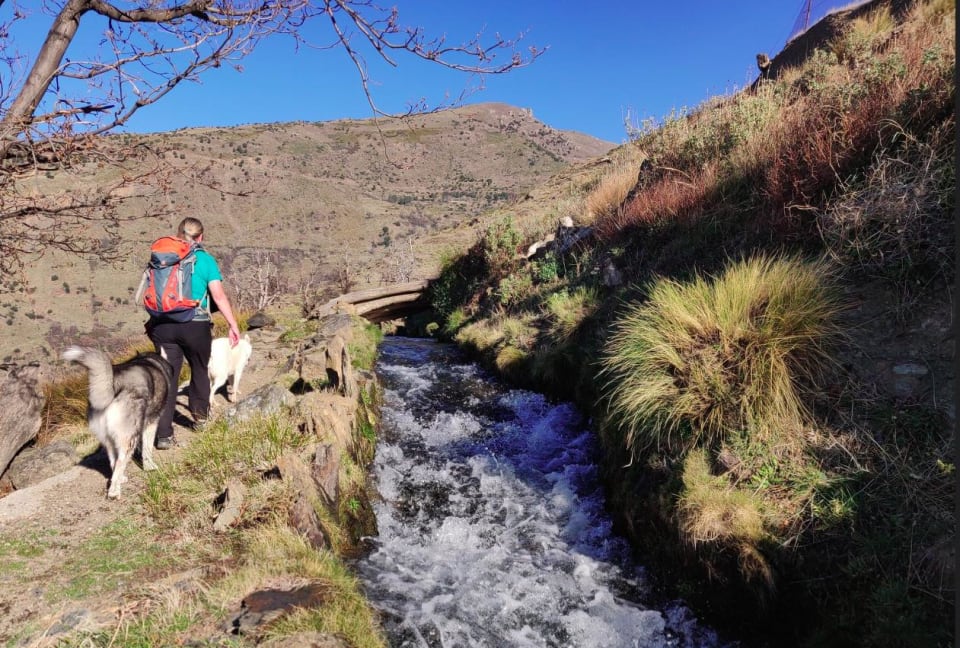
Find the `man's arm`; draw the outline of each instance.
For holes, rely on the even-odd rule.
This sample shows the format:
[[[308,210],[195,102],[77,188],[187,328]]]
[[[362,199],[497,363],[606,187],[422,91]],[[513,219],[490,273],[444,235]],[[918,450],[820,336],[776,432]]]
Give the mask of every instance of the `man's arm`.
[[[229,325],[229,338],[231,347],[236,346],[239,340],[240,336],[239,328],[233,313],[230,301],[226,293],[220,280],[213,280],[208,283],[208,288],[210,295]]]

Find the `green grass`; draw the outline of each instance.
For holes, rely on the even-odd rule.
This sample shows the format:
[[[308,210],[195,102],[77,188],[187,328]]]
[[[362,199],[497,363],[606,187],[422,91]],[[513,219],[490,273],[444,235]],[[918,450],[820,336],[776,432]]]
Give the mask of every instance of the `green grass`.
[[[9,571],[9,561],[16,559],[13,557],[30,558],[37,557],[44,554],[53,541],[49,536],[55,532],[40,533],[31,531],[31,532],[0,536],[0,564],[3,571]]]
[[[311,337],[317,333],[317,325],[316,321],[312,320],[297,319],[296,321],[288,325],[280,337],[280,341],[286,343],[291,343],[306,339]]]
[[[150,523],[145,520],[125,518],[110,523],[85,542],[69,559],[65,567],[67,572],[73,574],[63,589],[47,593],[55,600],[66,599],[79,599],[124,588],[135,582],[141,582],[137,574],[150,570],[156,570],[170,564],[173,558],[165,545],[155,538]]]
[[[203,430],[183,452],[181,461],[148,473],[145,500],[149,510],[160,523],[180,525],[192,522],[199,527],[204,525],[208,516],[210,499],[220,492],[229,479],[238,478],[248,486],[264,486],[258,468],[264,465],[271,465],[287,449],[300,447],[310,441],[296,429],[288,417],[282,416],[252,417],[240,425],[232,424],[221,418],[206,424]]]
[[[728,544],[750,552],[750,556],[760,556],[759,552],[749,549],[766,539],[764,502],[754,489],[739,488],[731,485],[726,477],[711,474],[707,452],[696,449],[688,454],[683,463],[682,479],[683,485],[677,507],[680,527],[685,540],[692,544]],[[761,576],[767,584],[772,584],[771,570],[763,560],[764,568],[747,575],[751,580]]]
[[[377,356],[377,347],[383,337],[383,333],[378,324],[365,323],[360,326],[356,327],[353,340],[348,344],[348,348],[352,365],[357,369],[372,370]]]
[[[550,294],[545,301],[545,309],[550,319],[549,333],[556,342],[563,343],[570,340],[583,323],[586,318],[593,314],[599,306],[600,296],[598,290],[593,287],[578,286],[570,290],[564,289]]]

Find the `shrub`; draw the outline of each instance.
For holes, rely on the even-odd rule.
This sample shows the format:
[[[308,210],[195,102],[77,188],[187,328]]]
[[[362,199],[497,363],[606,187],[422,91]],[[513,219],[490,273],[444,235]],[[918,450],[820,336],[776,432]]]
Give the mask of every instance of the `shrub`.
[[[88,395],[88,377],[85,372],[75,370],[54,382],[44,384],[43,389],[44,403],[42,413],[43,425],[38,436],[41,443],[55,437],[61,428],[69,426],[80,426],[86,423],[87,419]]]
[[[869,275],[902,281],[915,278],[948,277],[952,274],[955,250],[952,211],[953,194],[955,187],[952,144],[954,137],[952,124],[932,134],[928,142],[921,142],[907,134],[903,135],[905,143],[897,149],[880,151],[862,179],[848,183],[838,197],[818,217],[818,226],[829,253],[842,264],[854,266]]]
[[[505,277],[500,280],[496,291],[496,295],[499,303],[505,306],[516,304],[529,295],[533,287],[532,277],[525,270]]]
[[[484,260],[490,273],[495,276],[501,276],[507,273],[516,266],[517,258],[517,251],[522,239],[521,233],[515,227],[512,218],[506,216],[500,221],[488,227],[481,241],[481,246]]]
[[[466,323],[469,318],[463,308],[457,308],[448,315],[443,330],[444,334],[448,336],[453,336]]]
[[[486,271],[482,250],[479,243],[460,256],[444,258],[441,262],[441,270],[439,275],[435,280],[431,281],[427,292],[430,305],[441,318],[447,319],[458,309],[463,307],[472,296]]]
[[[558,279],[560,275],[560,264],[555,254],[551,253],[543,259],[536,261],[532,264],[532,272],[537,283],[549,283]]]
[[[550,321],[550,334],[557,341],[564,342],[570,339],[585,319],[595,311],[599,303],[599,297],[596,289],[587,287],[578,287],[570,291],[564,290],[553,293],[546,300],[545,305]]]
[[[706,206],[712,203],[717,181],[716,165],[711,163],[689,174],[669,174],[636,195],[617,211],[596,221],[596,229],[601,239],[611,239],[620,231],[635,226],[651,226],[663,221],[676,223],[681,222],[687,223],[696,221],[703,212]]]
[[[495,364],[499,372],[510,379],[520,379],[526,373],[524,369],[528,356],[524,351],[508,345],[498,351],[495,358]]]
[[[825,361],[824,344],[837,332],[833,320],[839,307],[829,287],[830,274],[825,263],[805,263],[795,258],[762,256],[733,264],[714,281],[697,276],[686,284],[664,278],[653,283],[646,303],[631,307],[615,325],[615,331],[606,346],[602,372],[613,421],[623,430],[627,447],[636,451],[652,445],[667,447],[715,444],[734,431],[745,429],[766,434],[793,431],[806,418],[802,394]]]

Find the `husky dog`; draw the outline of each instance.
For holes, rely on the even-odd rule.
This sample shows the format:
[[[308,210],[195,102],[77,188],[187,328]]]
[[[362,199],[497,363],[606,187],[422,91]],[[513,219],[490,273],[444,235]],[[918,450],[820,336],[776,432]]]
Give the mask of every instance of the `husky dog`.
[[[234,403],[239,395],[239,383],[244,369],[252,353],[252,345],[247,333],[238,342],[235,347],[231,347],[228,338],[217,338],[212,340],[211,353],[208,365],[208,375],[211,383],[210,398],[211,405],[218,389],[226,384],[229,376],[233,376],[231,391]]]
[[[106,449],[112,471],[107,497],[113,499],[120,497],[122,483],[126,482],[125,469],[139,444],[144,471],[156,469],[152,454],[158,422],[174,378],[172,366],[158,354],[152,352],[141,354],[124,363],[112,365],[108,355],[98,349],[71,346],[62,353],[63,359],[81,364],[88,369],[89,378],[88,425],[95,436]]]

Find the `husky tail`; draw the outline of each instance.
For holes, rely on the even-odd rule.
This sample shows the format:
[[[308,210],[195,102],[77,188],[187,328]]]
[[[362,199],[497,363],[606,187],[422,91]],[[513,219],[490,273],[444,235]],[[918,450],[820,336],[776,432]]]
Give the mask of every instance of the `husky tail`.
[[[94,348],[71,346],[62,353],[62,358],[85,366],[89,372],[89,400],[92,407],[97,410],[103,410],[112,402],[115,397],[114,379],[113,368],[110,357],[104,352]]]

